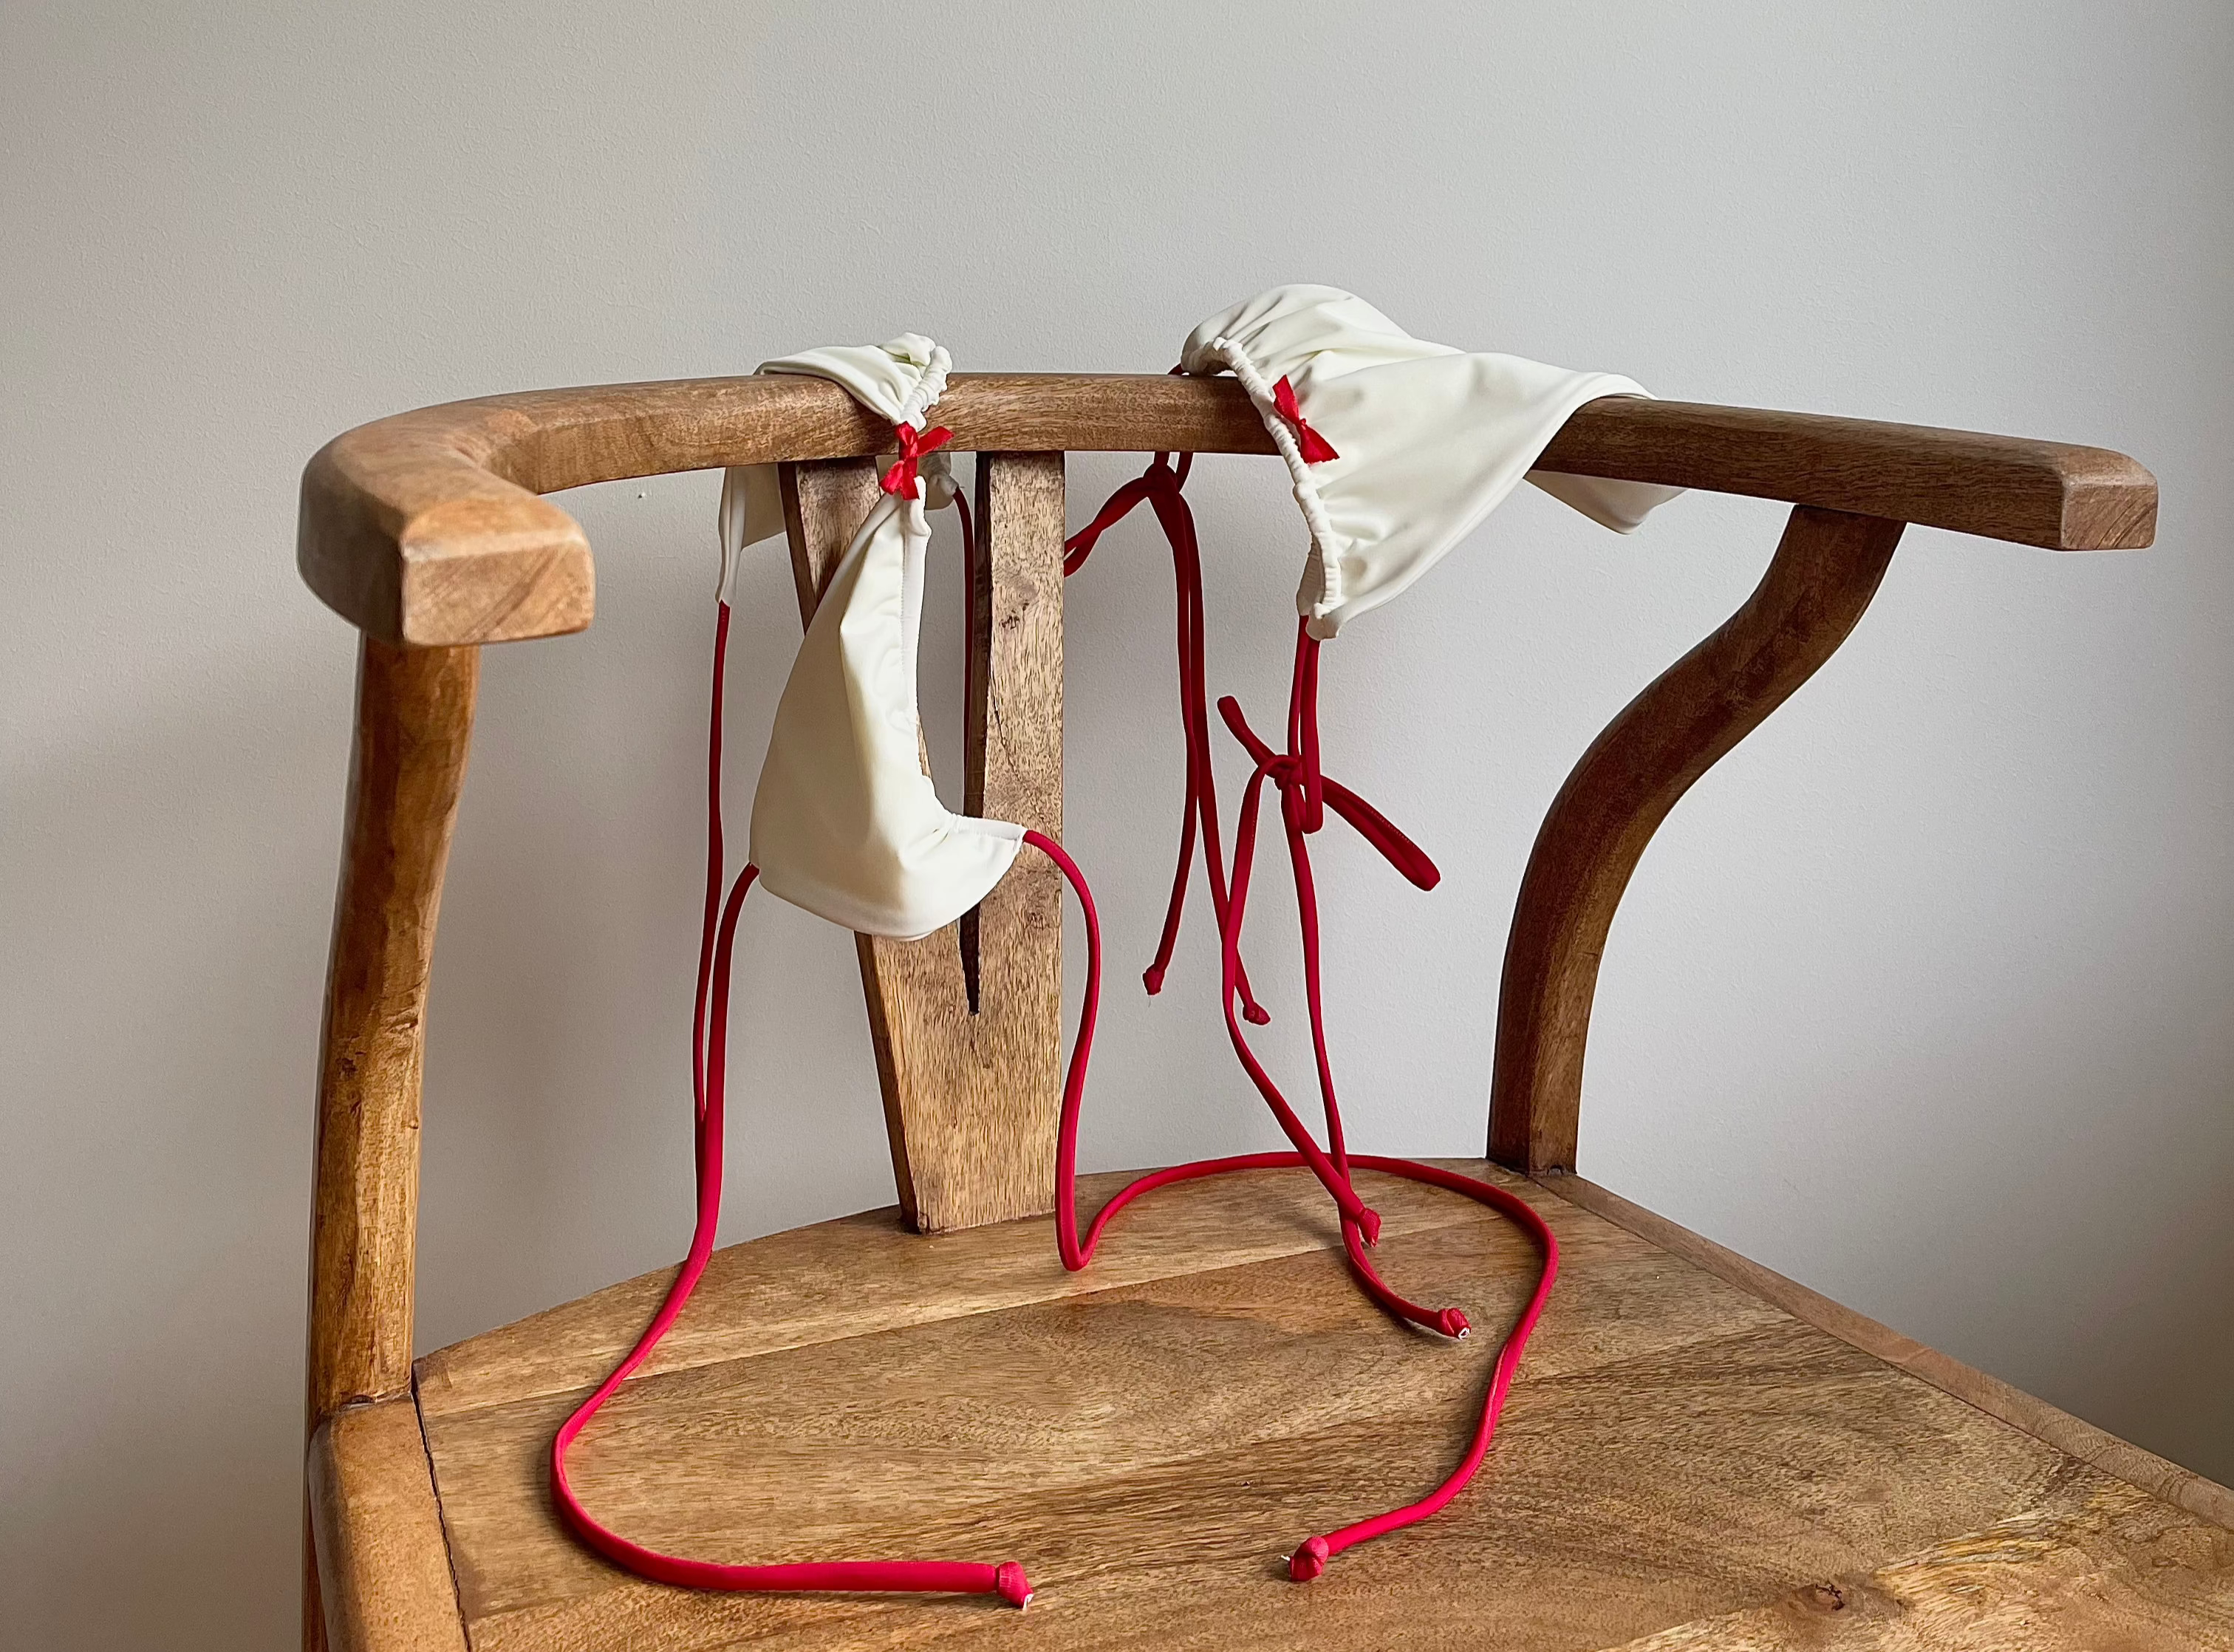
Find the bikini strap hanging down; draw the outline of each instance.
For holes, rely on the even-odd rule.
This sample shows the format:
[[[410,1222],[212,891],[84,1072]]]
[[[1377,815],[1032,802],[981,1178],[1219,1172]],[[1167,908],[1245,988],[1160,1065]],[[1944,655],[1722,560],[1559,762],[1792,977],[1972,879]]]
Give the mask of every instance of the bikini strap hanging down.
[[[689,1250],[658,1310],[630,1353],[556,1433],[549,1456],[553,1495],[565,1524],[588,1546],[624,1569],[658,1582],[710,1590],[995,1593],[1021,1610],[1034,1592],[1021,1564],[915,1560],[851,1560],[760,1565],[726,1564],[667,1554],[623,1538],[587,1512],[568,1472],[568,1450],[621,1385],[649,1359],[689,1300],[715,1248],[722,1181],[728,1015],[735,941],[742,905],[759,873],[748,862],[722,896],[725,870],[722,800],[724,678],[731,609],[724,598],[717,603],[709,725],[707,867],[693,1025],[694,1146],[696,1218]],[[914,463],[949,435],[938,429],[913,442],[911,430],[901,437],[901,460],[885,477],[886,491],[919,495]],[[958,492],[954,498],[969,539],[969,519]]]
[[[1243,1171],[1308,1167],[1336,1200],[1347,1258],[1362,1290],[1389,1314],[1458,1339],[1472,1330],[1460,1309],[1423,1308],[1385,1283],[1366,1250],[1378,1240],[1379,1220],[1349,1185],[1352,1167],[1366,1168],[1464,1194],[1511,1218],[1533,1239],[1544,1258],[1536,1286],[1495,1357],[1474,1439],[1450,1474],[1423,1499],[1304,1541],[1290,1556],[1290,1576],[1300,1582],[1318,1577],[1332,1555],[1433,1516],[1466,1486],[1486,1458],[1518,1367],[1558,1274],[1558,1244],[1548,1226],[1527,1202],[1497,1186],[1438,1166],[1347,1151],[1325,1037],[1320,986],[1320,928],[1308,843],[1329,809],[1355,829],[1416,887],[1429,891],[1440,880],[1432,859],[1375,807],[1321,772],[1318,707],[1320,643],[1300,620],[1290,691],[1287,750],[1277,753],[1252,732],[1231,695],[1218,701],[1219,715],[1252,760],[1227,878],[1218,848],[1205,724],[1199,733],[1194,714],[1206,698],[1199,550],[1181,489],[1192,454],[1174,471],[1159,454],[1141,477],[1118,488],[1088,526],[1066,544],[1066,574],[1081,569],[1101,533],[1144,499],[1153,501],[1173,548],[1179,584],[1182,721],[1187,734],[1187,817],[1174,891],[1150,991],[1159,987],[1186,891],[1193,830],[1201,823],[1220,948],[1222,1008],[1237,1057],[1297,1151],[1233,1156],[1173,1166],[1143,1176],[1114,1194],[1078,1234],[1075,1141],[1100,989],[1101,945],[1098,919],[1082,877],[1057,846],[1040,841],[1070,881],[1085,916],[1088,952],[1087,991],[1065,1086],[1058,1133],[1056,1214],[1058,1250],[1067,1269],[1086,1267],[1111,1218],[1139,1197],[1172,1184]],[[1320,1150],[1247,1041],[1236,1009],[1248,1005],[1252,1021],[1269,1019],[1248,995],[1240,968],[1240,944],[1264,788],[1270,782],[1279,794],[1301,923],[1306,999],[1329,1142]],[[1332,448],[1293,413],[1293,444],[1332,454]],[[1293,392],[1275,402],[1288,416]]]

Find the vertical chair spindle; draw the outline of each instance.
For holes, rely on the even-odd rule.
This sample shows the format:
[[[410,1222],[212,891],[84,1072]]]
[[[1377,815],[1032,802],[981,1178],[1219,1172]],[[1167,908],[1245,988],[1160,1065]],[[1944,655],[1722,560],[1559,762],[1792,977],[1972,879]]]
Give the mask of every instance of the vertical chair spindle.
[[[856,937],[902,1212],[920,1231],[947,1231],[1051,1210],[1055,1134],[1060,1100],[1061,976],[1060,882],[1051,865],[1025,856],[972,915],[920,941]],[[1065,524],[1061,454],[979,454],[973,656],[966,727],[964,809],[1059,836],[1061,829],[1061,545]],[[802,620],[808,620],[878,490],[872,461],[847,459],[784,465],[782,491]]]

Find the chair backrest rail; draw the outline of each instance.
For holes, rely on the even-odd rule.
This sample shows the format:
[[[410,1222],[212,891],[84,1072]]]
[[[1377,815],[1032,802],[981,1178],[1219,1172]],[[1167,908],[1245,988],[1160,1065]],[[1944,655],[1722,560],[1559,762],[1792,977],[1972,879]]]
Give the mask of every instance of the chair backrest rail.
[[[297,563],[310,588],[362,630],[387,641],[434,646],[519,639],[581,630],[595,611],[590,546],[571,516],[539,496],[591,483],[729,465],[868,455],[889,447],[891,434],[838,386],[808,378],[748,376],[524,393],[421,409],[365,425],[330,442],[305,469]],[[1605,398],[1578,410],[1540,459],[1539,468],[1768,498],[2059,549],[2139,548],[2152,538],[2156,489],[2148,472],[2125,456],[2098,448],[1865,421],[1632,398]],[[1011,452],[1151,451],[1269,454],[1273,448],[1239,387],[1231,381],[1158,375],[957,374],[937,410],[959,449]]]

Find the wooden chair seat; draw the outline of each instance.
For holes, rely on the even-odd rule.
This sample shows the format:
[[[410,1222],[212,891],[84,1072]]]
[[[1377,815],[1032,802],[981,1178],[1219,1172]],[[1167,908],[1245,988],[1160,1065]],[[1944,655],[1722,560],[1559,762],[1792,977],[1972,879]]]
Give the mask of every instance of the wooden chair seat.
[[[722,1251],[675,1333],[576,1447],[576,1485],[599,1517],[656,1547],[734,1561],[915,1555],[1024,1562],[1040,1593],[1022,1615],[990,1597],[708,1596],[646,1583],[604,1564],[560,1528],[549,1494],[546,1452],[558,1423],[633,1342],[670,1277],[654,1273],[422,1358],[415,1388],[427,1455],[393,1453],[422,1548],[442,1544],[474,1652],[615,1647],[781,1646],[1736,1648],[2234,1648],[2234,1533],[2133,1482],[2192,1501],[2219,1490],[1942,1359],[1936,1374],[2005,1414],[2000,1417],[1902,1368],[1937,1358],[1571,1178],[1549,1187],[1475,1162],[1456,1166],[1522,1192],[1558,1231],[1564,1268],[1481,1479],[1436,1520],[1349,1552],[1310,1585],[1286,1580],[1284,1556],[1301,1538],[1432,1486],[1470,1433],[1496,1336],[1533,1283],[1535,1252],[1514,1227],[1465,1200],[1377,1175],[1366,1191],[1387,1220],[1381,1256],[1396,1283],[1468,1307],[1486,1334],[1453,1345],[1387,1320],[1348,1281],[1325,1195],[1303,1172],[1267,1172],[1166,1190],[1126,1214],[1086,1274],[1063,1273],[1045,1218],[922,1237],[888,1210],[801,1229]],[[414,1433],[409,1400],[343,1414],[323,1445],[346,1478],[352,1427]],[[1582,1206],[1578,1198],[1659,1234],[1687,1257]]]

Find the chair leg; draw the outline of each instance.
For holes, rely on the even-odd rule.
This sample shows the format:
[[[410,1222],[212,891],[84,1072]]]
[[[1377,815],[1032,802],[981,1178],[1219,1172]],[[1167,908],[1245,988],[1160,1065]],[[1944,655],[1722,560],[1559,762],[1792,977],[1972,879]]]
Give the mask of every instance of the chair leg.
[[[1584,1051],[1598,969],[1613,916],[1640,857],[1661,823],[1688,788],[1804,683],[1847,637],[1874,596],[1905,525],[1898,521],[1803,506],[1794,509],[1764,579],[1736,613],[1643,690],[1599,735],[1571,773],[1546,814],[1522,879],[1503,970],[1493,1085],[1489,1156],[1531,1176],[1574,1170]]]
[[[366,637],[361,646],[349,802],[328,981],[318,1087],[307,1366],[307,1429],[313,1432],[345,1403],[408,1394],[411,1379],[415,1228],[424,1011],[442,879],[467,754],[478,674],[479,649],[403,649]],[[304,1615],[304,1647],[320,1652],[325,1643],[312,1541],[306,1518]]]

